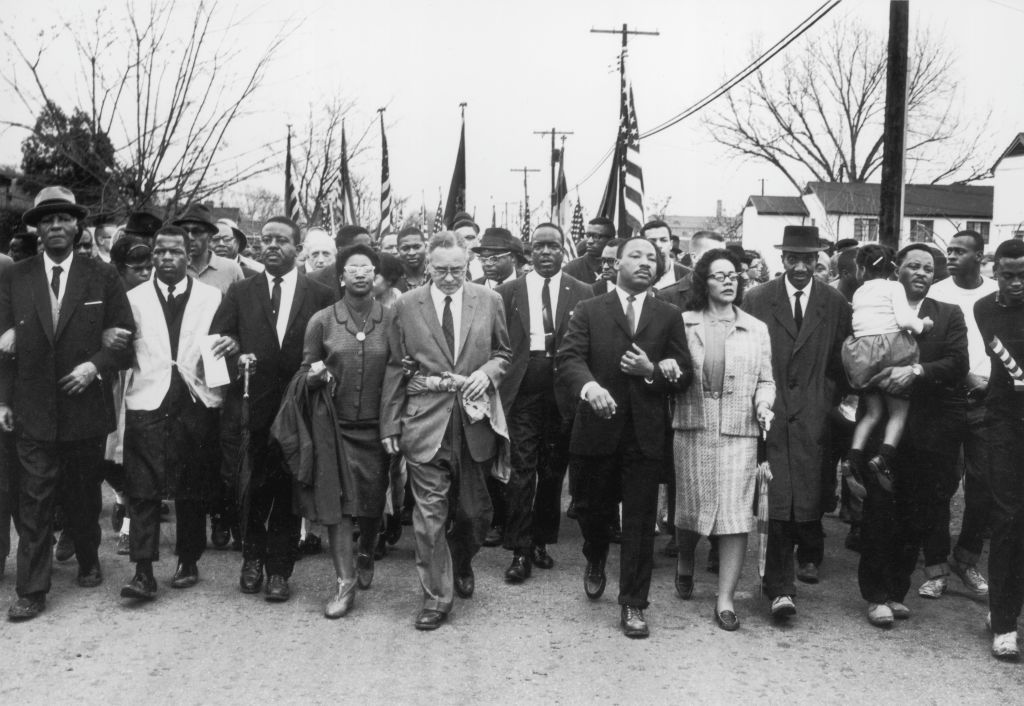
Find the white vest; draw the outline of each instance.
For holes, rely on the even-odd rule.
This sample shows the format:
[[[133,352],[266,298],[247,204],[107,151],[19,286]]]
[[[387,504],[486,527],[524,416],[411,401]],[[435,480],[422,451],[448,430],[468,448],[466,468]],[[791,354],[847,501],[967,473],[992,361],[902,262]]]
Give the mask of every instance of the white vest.
[[[137,329],[133,342],[135,358],[127,383],[124,403],[128,410],[149,411],[157,409],[163,401],[170,387],[172,360],[169,333],[162,306],[153,281],[148,281],[130,290],[128,296]],[[199,374],[200,350],[199,343],[209,332],[210,326],[222,298],[218,289],[192,278],[192,288],[183,315],[178,347],[178,372],[193,396],[210,409],[222,406],[223,392],[220,388],[209,389]]]

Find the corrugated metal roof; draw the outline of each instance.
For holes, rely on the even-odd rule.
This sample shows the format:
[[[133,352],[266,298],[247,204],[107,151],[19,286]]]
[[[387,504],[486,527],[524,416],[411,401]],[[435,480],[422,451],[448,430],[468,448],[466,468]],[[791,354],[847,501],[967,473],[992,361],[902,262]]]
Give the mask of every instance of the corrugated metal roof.
[[[751,195],[748,199],[745,207],[753,206],[759,215],[802,216],[809,215],[801,196],[757,196]]]
[[[909,218],[922,217],[967,217],[981,219],[992,219],[993,186],[947,185],[921,185],[907,184],[905,191],[904,215]],[[818,197],[827,213],[840,214],[877,215],[880,209],[880,184],[809,182],[804,194],[812,193]]]

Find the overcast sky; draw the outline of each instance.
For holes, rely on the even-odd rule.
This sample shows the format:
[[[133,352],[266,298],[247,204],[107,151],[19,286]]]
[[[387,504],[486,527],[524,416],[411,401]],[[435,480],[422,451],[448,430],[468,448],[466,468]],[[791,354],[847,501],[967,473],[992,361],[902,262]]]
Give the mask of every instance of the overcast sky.
[[[509,169],[525,166],[542,170],[529,178],[531,204],[549,197],[549,140],[531,132],[555,127],[575,132],[566,142],[566,169],[570,189],[592,171],[614,139],[618,119],[617,36],[590,34],[589,29],[629,26],[661,34],[631,40],[629,63],[641,131],[665,120],[699,99],[747,63],[753,40],[769,46],[821,4],[821,0],[720,0],[544,1],[374,0],[339,2],[332,0],[292,0],[245,5],[246,19],[228,31],[253,51],[290,20],[299,24],[279,54],[251,108],[255,114],[239,124],[226,152],[284,135],[286,123],[303,124],[309,111],[336,96],[357,104],[349,119],[349,137],[374,118],[376,108],[386,104],[392,190],[418,208],[422,197],[429,212],[436,208],[439,187],[447,191],[457,147],[460,101],[466,101],[468,201],[481,221],[490,216],[491,203],[514,210],[522,195],[522,176]],[[991,162],[1024,126],[1024,64],[1019,57],[1019,39],[1024,26],[1024,0],[911,0],[911,29],[924,25],[941,34],[953,55],[968,112],[993,112],[989,123]],[[641,156],[648,200],[672,199],[667,212],[679,215],[712,215],[720,198],[727,212],[738,213],[748,195],[759,192],[764,178],[766,193],[793,194],[784,178],[767,165],[738,161],[710,140],[698,116],[641,143]],[[75,12],[91,13],[108,2],[78,0],[77,7],[55,0],[0,0],[18,36],[30,37]],[[845,0],[833,13],[790,47],[797,52],[833,19],[863,21],[885,35],[889,0]],[[375,130],[354,169],[375,183],[379,178],[379,136]],[[586,210],[595,209],[608,171],[604,165],[578,188]],[[0,164],[19,164],[22,132],[0,132]],[[64,72],[73,58],[73,45],[57,42],[50,48],[53,71]],[[73,93],[69,84],[60,97],[71,108]],[[18,113],[17,105],[3,99],[0,110]],[[279,189],[282,177],[260,182]]]

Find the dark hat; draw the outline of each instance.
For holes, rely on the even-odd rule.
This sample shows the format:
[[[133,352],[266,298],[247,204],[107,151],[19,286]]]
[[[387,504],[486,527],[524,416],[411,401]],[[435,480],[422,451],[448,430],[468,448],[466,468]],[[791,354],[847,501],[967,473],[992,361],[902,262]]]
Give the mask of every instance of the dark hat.
[[[173,225],[180,226],[188,222],[194,222],[199,223],[207,228],[211,235],[217,233],[218,229],[213,220],[211,210],[204,204],[200,203],[190,205],[180,217],[173,221]]]
[[[111,262],[118,266],[137,265],[150,262],[151,256],[151,247],[137,236],[127,235],[118,239],[110,249]]]
[[[801,226],[791,225],[784,228],[783,240],[781,245],[775,245],[774,248],[784,251],[799,253],[823,252],[827,247],[820,245],[818,228],[814,226]]]
[[[486,250],[509,252],[521,259],[524,255],[524,251],[522,243],[519,239],[514,237],[511,232],[504,228],[488,228],[484,232],[480,239],[479,245],[472,248],[473,253],[481,254]]]
[[[153,238],[156,232],[163,225],[162,215],[156,208],[149,206],[145,206],[139,210],[128,215],[124,231],[127,235],[134,235],[146,238]]]
[[[456,230],[463,227],[470,227],[474,229],[476,233],[480,233],[480,228],[469,214],[464,212],[459,212],[454,216],[453,221],[452,230]]]
[[[81,219],[88,215],[88,210],[83,206],[77,204],[73,193],[68,189],[62,186],[49,186],[43,188],[35,197],[34,206],[23,214],[22,220],[25,225],[35,227],[43,216],[55,213],[68,213],[76,218]]]
[[[224,218],[217,221],[217,226],[224,226],[230,229],[238,245],[239,251],[241,251],[248,247],[248,239],[244,233],[233,220]]]

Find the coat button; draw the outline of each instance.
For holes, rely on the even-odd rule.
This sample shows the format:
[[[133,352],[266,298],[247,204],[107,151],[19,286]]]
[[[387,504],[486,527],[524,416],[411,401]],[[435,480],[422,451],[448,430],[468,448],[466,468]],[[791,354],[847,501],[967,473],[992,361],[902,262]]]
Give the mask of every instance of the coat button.
[[[788,422],[792,423],[797,421],[797,415],[792,415],[788,417]]]

